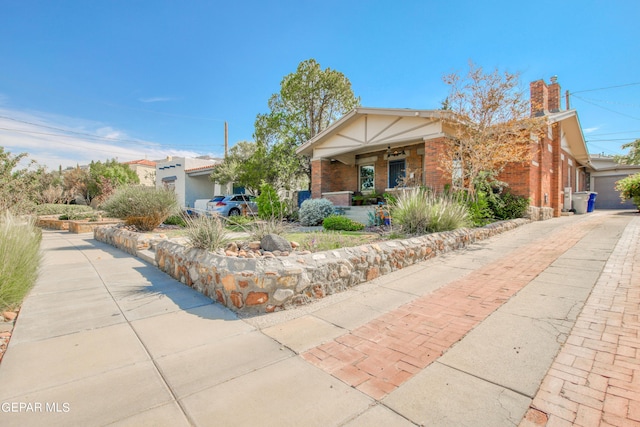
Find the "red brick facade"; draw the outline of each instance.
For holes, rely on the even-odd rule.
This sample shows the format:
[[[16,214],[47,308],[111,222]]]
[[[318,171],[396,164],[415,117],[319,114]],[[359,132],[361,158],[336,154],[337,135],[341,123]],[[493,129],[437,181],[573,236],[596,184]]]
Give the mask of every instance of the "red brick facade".
[[[577,161],[562,145],[564,119],[574,124],[577,119],[575,115],[560,113],[561,107],[560,87],[554,76],[549,86],[542,80],[531,82],[531,115],[536,117],[549,116],[550,122],[546,131],[531,142],[531,162],[508,164],[498,178],[508,183],[510,191],[514,194],[529,198],[533,207],[550,215],[559,216],[564,208],[564,189],[571,186],[572,191],[585,191],[587,184],[587,176],[583,167]],[[355,156],[355,164],[348,165],[336,160],[312,160],[312,198],[321,198],[323,193],[347,191],[359,192],[360,165],[373,164],[375,168],[375,192],[382,194],[390,187],[389,182],[389,160],[405,158],[405,172],[415,172],[414,185],[424,185],[437,191],[442,191],[446,185],[451,183],[451,177],[444,173],[440,164],[441,157],[446,148],[445,136],[441,133],[439,137],[425,140],[416,139],[397,149],[405,152],[405,156],[387,157],[387,150],[379,150]],[[585,142],[576,140],[574,129],[573,139],[564,142],[578,148]]]

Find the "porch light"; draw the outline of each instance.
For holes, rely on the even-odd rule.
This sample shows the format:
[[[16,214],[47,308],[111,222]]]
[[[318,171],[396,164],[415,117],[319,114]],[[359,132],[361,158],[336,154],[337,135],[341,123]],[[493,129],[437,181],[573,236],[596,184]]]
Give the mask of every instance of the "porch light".
[[[404,149],[400,151],[397,149],[396,149],[392,151],[390,146],[388,146],[387,153],[387,157],[396,157],[398,156],[405,155],[405,153]]]

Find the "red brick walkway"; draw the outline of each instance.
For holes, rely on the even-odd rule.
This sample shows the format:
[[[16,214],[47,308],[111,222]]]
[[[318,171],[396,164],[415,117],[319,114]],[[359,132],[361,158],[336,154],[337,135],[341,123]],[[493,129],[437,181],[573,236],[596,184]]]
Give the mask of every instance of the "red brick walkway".
[[[302,354],[303,358],[348,384],[376,399],[382,398],[430,364],[521,289],[590,231],[605,219],[594,216],[556,231],[512,252],[508,255],[440,288],[432,293],[416,299],[330,342],[314,348]]]
[[[640,218],[634,218],[619,241],[584,307],[567,340],[545,377],[528,413],[520,426],[640,426]]]

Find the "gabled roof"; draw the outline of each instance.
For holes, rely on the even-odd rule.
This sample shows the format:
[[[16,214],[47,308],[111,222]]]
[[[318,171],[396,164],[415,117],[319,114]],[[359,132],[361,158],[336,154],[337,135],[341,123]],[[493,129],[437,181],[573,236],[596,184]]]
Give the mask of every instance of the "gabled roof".
[[[395,142],[400,143],[403,137],[410,139],[416,139],[421,129],[444,118],[455,120],[453,112],[441,110],[423,110],[403,108],[371,108],[359,107],[353,109],[320,133],[299,147],[295,153],[311,156],[314,154],[314,150],[322,146],[325,142],[333,137],[341,137],[344,143],[341,147],[332,150],[332,155],[337,156],[347,152],[353,152],[357,146],[372,145],[386,146]],[[381,120],[387,117],[388,126],[377,130],[373,133],[367,133],[367,125],[363,127],[363,134],[357,136],[349,135],[341,135],[342,131],[348,130],[351,125],[367,116],[376,117]],[[425,128],[424,136],[429,133]],[[406,119],[400,124],[402,119]]]
[[[572,155],[577,161],[583,165],[588,165],[590,162],[590,158],[580,123],[576,110],[568,110],[547,115],[547,117],[551,123],[560,123],[562,127],[562,131],[565,133],[567,142]]]

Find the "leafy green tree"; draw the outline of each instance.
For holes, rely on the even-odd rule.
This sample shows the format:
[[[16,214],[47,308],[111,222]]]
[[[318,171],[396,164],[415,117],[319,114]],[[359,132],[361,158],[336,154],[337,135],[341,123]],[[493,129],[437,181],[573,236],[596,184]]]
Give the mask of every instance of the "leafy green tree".
[[[270,180],[265,148],[259,147],[255,142],[241,141],[232,147],[223,162],[215,167],[210,177],[212,181],[222,184],[234,183],[245,187],[250,193],[257,194],[262,182]]]
[[[25,152],[14,156],[11,152],[6,151],[0,145],[0,212],[10,211],[15,214],[26,214],[34,212],[35,206],[38,199],[39,180],[44,173],[44,168],[40,166],[33,160],[29,161],[26,167],[20,169],[21,162],[25,161],[28,156]]]
[[[90,163],[89,170],[89,179],[87,185],[87,194],[89,199],[98,198],[100,201],[105,200],[118,188],[125,185],[139,183],[139,178],[135,171],[130,168],[128,164],[123,164],[114,159],[110,159],[103,163],[99,161]]]
[[[322,69],[319,63],[312,58],[298,64],[297,71],[284,77],[280,86],[280,92],[272,95],[268,102],[270,113],[258,114],[255,123],[255,139],[258,146],[264,147],[265,159],[269,159],[268,166],[272,169],[269,182],[278,188],[290,188],[297,179],[306,175],[310,178],[310,170],[309,159],[297,157],[295,149],[325,129],[344,114],[359,105],[361,99],[354,95],[350,82],[341,72],[328,68]]]
[[[619,164],[634,165],[640,165],[640,139],[636,139],[635,141],[628,143],[622,145],[622,149],[629,149],[629,152],[625,155],[618,155],[614,156],[614,160]]]

